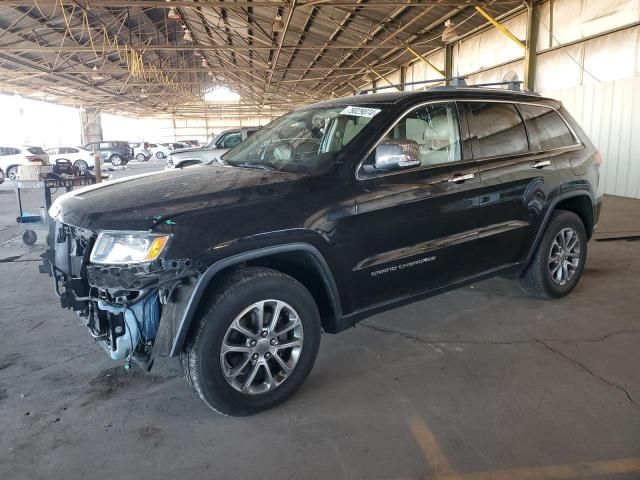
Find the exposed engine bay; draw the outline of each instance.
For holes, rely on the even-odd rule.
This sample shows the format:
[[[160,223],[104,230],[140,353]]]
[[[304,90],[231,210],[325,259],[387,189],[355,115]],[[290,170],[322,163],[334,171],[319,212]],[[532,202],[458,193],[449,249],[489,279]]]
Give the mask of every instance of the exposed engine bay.
[[[49,249],[42,255],[43,261],[39,271],[53,276],[56,292],[63,308],[74,310],[78,316],[84,319],[91,335],[105,350],[113,360],[135,360],[146,369],[150,369],[154,357],[158,352],[154,350],[163,312],[174,292],[189,278],[195,278],[201,273],[192,260],[167,260],[159,259],[149,263],[126,265],[107,265],[91,264],[89,258],[98,234],[92,231],[57,223],[48,238]]]

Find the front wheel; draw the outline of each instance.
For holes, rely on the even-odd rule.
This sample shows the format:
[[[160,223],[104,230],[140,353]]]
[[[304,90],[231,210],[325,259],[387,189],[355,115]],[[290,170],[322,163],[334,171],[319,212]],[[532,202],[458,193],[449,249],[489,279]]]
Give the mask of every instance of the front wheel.
[[[319,347],[321,331],[319,313],[313,298],[306,288],[293,278],[273,270],[258,268],[249,268],[236,272],[221,284],[194,327],[181,358],[181,363],[188,382],[207,405],[219,413],[234,416],[246,416],[271,408],[285,401],[299,389],[312,369]]]
[[[11,166],[7,171],[7,177],[12,181],[17,181],[18,179],[18,166]]]
[[[584,269],[587,251],[587,236],[583,222],[574,212],[558,210],[553,212],[541,241],[530,265],[519,280],[520,284],[524,291],[535,297],[547,299],[560,298],[570,293],[577,284]]]

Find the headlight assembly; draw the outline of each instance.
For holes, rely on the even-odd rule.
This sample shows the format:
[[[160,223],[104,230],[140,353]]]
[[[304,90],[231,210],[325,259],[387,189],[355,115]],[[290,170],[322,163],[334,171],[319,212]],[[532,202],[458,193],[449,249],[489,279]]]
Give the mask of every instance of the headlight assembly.
[[[100,232],[95,243],[90,256],[90,263],[115,265],[120,264],[133,264],[150,262],[157,259],[167,245],[170,235],[151,234],[142,232],[128,232],[107,231]]]

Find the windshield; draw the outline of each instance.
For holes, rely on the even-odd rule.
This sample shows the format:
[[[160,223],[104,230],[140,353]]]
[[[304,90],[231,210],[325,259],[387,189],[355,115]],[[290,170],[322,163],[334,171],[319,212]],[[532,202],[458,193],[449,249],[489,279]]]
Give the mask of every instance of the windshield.
[[[257,168],[297,173],[316,173],[332,166],[339,152],[357,136],[381,109],[356,106],[337,106],[312,108],[295,111],[278,119],[256,133],[224,155],[221,159],[225,165],[249,168]]]

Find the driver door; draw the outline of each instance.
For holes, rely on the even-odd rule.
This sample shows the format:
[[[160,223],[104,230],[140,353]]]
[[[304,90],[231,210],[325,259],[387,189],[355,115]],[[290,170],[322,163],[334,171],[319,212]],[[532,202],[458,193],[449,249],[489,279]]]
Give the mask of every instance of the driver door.
[[[389,151],[389,145],[403,145],[406,151],[417,152],[417,163],[412,152],[410,160],[401,162],[401,166],[391,167],[376,164],[376,148],[359,169],[356,182],[355,255],[352,271],[362,308],[405,298],[454,283],[476,273],[473,264],[477,254],[478,224],[476,213],[477,197],[480,187],[477,166],[463,146],[466,129],[461,131],[457,103],[431,103],[412,109],[393,126],[379,145],[383,153]]]

